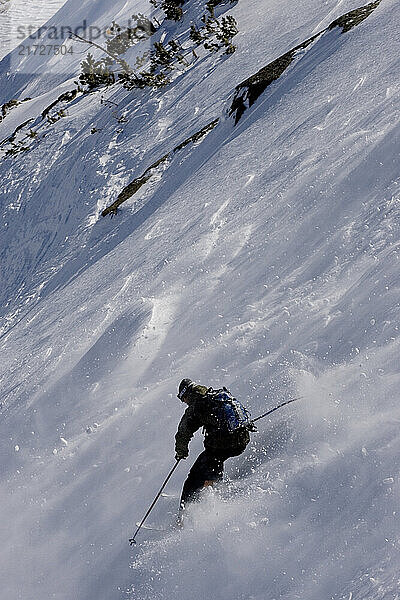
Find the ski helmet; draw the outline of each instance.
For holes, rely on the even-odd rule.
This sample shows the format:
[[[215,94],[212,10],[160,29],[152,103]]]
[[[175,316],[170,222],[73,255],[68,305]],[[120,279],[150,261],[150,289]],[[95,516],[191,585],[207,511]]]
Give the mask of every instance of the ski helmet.
[[[183,400],[183,398],[192,382],[192,380],[188,378],[185,378],[180,382],[177,397],[181,400]]]

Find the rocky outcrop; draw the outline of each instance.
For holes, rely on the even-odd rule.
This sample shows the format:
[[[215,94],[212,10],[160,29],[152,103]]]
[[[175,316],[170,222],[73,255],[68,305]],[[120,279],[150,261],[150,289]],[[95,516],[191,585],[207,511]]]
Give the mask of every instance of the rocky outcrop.
[[[352,29],[357,26],[369,16],[378,6],[382,0],[377,0],[367,5],[354,10],[340,17],[333,22],[328,28],[330,31],[336,27],[340,27],[342,29],[342,33],[347,33]]]
[[[142,175],[136,178],[124,188],[115,201],[102,212],[103,217],[110,214],[111,216],[116,214],[120,205],[134,195],[155,173],[157,168],[165,164],[174,157],[177,153],[190,144],[194,144],[200,141],[210,133],[215,128],[220,119],[216,119],[210,123],[175,147],[172,151],[167,153],[147,168]]]
[[[50,113],[52,109],[56,106],[61,103],[68,103],[75,99],[79,92],[77,88],[70,91],[65,92],[62,94],[53,102],[42,111],[41,115],[44,120]]]
[[[377,0],[367,5],[354,10],[340,17],[334,21],[324,30],[313,36],[264,67],[255,74],[247,79],[236,87],[234,97],[229,110],[229,115],[233,117],[236,125],[246,110],[251,107],[264,91],[287,70],[294,60],[298,52],[306,48],[319,37],[336,28],[341,28],[343,33],[347,33],[367,18],[378,6],[382,0]]]
[[[0,109],[0,123],[2,122],[9,112],[9,111],[18,106],[22,103],[32,99],[30,98],[26,98],[22,100],[13,99],[3,104]]]
[[[77,89],[62,93],[59,97],[43,110],[40,116],[31,118],[17,126],[11,135],[0,141],[0,147],[3,152],[2,157],[6,159],[24,152],[32,150],[32,142],[38,143],[40,137],[34,127],[38,127],[42,121],[51,126],[66,114],[64,108],[77,97],[77,95],[82,93]],[[0,121],[7,115],[9,111],[24,102],[32,98],[27,98],[21,101],[12,100],[2,106],[1,110]],[[59,110],[52,111],[56,106]],[[63,108],[59,107],[63,103]]]

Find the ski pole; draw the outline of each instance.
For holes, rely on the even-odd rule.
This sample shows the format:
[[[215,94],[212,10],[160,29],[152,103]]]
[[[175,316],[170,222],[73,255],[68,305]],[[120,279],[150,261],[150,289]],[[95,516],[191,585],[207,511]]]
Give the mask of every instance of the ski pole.
[[[279,405],[263,414],[256,418],[251,421],[253,423],[267,416],[286,405],[304,398],[304,396],[301,396],[296,398],[287,401]]]
[[[169,473],[157,495],[141,521],[133,537],[129,539],[131,545],[137,544],[135,539],[139,531],[150,513],[160,496],[162,492],[169,480],[182,458],[177,459],[175,464]]]

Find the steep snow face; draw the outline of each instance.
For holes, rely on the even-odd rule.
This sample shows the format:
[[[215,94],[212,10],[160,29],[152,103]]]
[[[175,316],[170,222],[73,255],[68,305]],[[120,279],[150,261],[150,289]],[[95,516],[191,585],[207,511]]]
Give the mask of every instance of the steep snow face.
[[[400,70],[397,53],[400,30],[397,2],[386,0],[364,23],[344,36],[337,29],[316,40],[243,116],[236,128],[227,116],[235,85],[360,3],[281,2],[242,2],[230,9],[239,22],[238,52],[228,59],[209,55],[161,92],[129,93],[116,87],[72,100],[65,116],[52,125],[37,115],[71,85],[72,55],[56,90],[34,78],[28,83],[1,75],[8,89],[33,99],[13,108],[0,125],[1,140],[30,118],[41,138],[30,151],[2,161],[1,293],[2,297],[1,424],[2,587],[5,598],[76,600],[193,598],[341,600],[395,598],[398,594],[399,406],[399,175],[398,171]],[[136,549],[129,549],[128,539],[174,462],[173,437],[182,411],[175,388],[184,375],[210,385],[228,387],[257,415],[288,397],[305,397],[263,422],[245,454],[227,463],[228,481],[190,511],[188,527],[178,532],[142,531]],[[189,146],[155,174],[114,219],[102,219],[99,214],[134,177],[216,116],[222,121],[200,144]],[[191,445],[191,460],[181,463],[149,521],[167,527],[174,521],[180,487],[202,443],[198,434]],[[112,17],[112,6],[91,2],[92,20]],[[187,23],[201,3],[187,2]],[[70,18],[77,5],[71,0],[62,8]],[[144,1],[135,10],[149,11]]]

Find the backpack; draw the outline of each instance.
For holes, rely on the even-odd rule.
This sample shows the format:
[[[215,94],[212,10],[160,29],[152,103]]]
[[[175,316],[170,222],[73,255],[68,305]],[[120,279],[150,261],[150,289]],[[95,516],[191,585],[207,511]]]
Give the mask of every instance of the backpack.
[[[246,429],[250,431],[254,431],[254,426],[251,421],[249,411],[224,387],[215,391],[213,388],[209,388],[206,395],[212,404],[211,412],[214,419],[215,428],[222,433],[231,434],[241,429]]]

